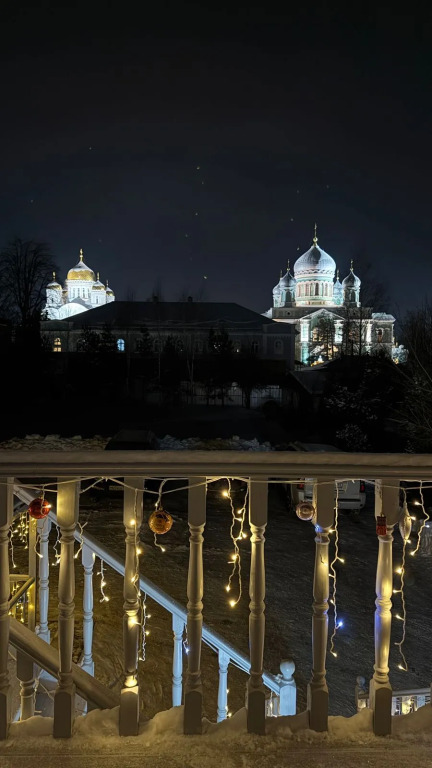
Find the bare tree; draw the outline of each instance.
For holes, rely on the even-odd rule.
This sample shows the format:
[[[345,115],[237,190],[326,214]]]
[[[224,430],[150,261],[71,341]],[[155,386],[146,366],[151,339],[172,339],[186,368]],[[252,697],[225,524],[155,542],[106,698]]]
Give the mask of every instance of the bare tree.
[[[45,301],[45,291],[47,283],[52,279],[52,274],[57,268],[55,260],[47,244],[33,241],[26,241],[16,238],[0,251],[0,289],[3,307],[7,314],[8,319],[24,328],[37,324],[40,319],[43,305]]]

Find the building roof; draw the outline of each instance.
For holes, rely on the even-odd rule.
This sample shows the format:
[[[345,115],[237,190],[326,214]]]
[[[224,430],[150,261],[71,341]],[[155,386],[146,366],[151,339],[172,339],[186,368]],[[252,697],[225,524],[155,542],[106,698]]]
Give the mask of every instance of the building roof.
[[[260,330],[272,331],[274,326],[278,333],[291,333],[290,325],[286,324],[286,329],[281,329],[281,324],[251,310],[231,302],[167,302],[161,301],[139,302],[116,301],[63,320],[62,325],[66,322],[68,330],[80,330],[85,327],[103,326],[107,324],[114,328],[124,328],[136,326],[160,327],[173,328],[195,327],[204,330],[216,327],[221,324],[240,330]],[[59,321],[49,320],[42,323],[43,331],[55,330]]]

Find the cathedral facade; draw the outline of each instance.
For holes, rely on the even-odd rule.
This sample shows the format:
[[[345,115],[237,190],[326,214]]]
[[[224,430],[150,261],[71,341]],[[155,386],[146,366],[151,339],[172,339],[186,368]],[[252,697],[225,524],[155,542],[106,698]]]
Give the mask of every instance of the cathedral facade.
[[[83,261],[83,252],[81,248],[79,262],[69,270],[63,287],[56,279],[55,273],[53,273],[53,279],[46,288],[46,303],[43,311],[47,319],[63,320],[88,310],[105,305],[115,300],[115,296],[107,281],[106,286],[99,280],[99,273],[95,274]]]
[[[279,282],[273,289],[273,305],[264,315],[276,321],[294,325],[296,330],[295,356],[298,363],[308,366],[326,362],[343,354],[364,354],[382,349],[397,362],[403,351],[394,345],[394,316],[383,312],[373,312],[372,308],[362,306],[360,295],[362,280],[354,273],[353,261],[346,277],[341,281],[334,259],[319,246],[315,228],[315,234],[311,247],[295,261],[292,274],[288,263],[286,274],[281,273]]]

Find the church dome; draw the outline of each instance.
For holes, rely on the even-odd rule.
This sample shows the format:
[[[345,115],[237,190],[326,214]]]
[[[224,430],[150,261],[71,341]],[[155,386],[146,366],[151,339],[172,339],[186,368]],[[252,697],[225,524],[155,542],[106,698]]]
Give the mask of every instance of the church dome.
[[[280,279],[278,283],[273,289],[273,295],[277,295],[280,294],[281,290],[282,272],[281,270]]]
[[[334,279],[336,264],[332,257],[317,245],[318,239],[315,234],[312,247],[301,256],[297,260],[294,265],[294,274],[295,278],[301,277],[318,276]]]
[[[92,290],[95,291],[101,291],[105,290],[105,288],[104,284],[100,281],[99,277],[99,273],[97,273],[97,280],[92,287]]]
[[[296,283],[297,282],[295,278],[290,272],[290,264],[288,260],[287,272],[282,278],[281,276],[280,285],[282,288],[286,288],[295,287]]]
[[[106,288],[106,294],[112,296],[114,296],[114,294],[113,290],[109,287],[108,283],[108,279],[107,281]]]
[[[80,259],[78,263],[71,269],[69,271],[67,275],[67,280],[72,280],[95,281],[95,275],[93,271],[83,262],[83,252],[81,248],[80,253]]]
[[[53,272],[53,277],[52,281],[47,285],[47,289],[58,290],[62,291],[62,287],[56,280],[56,274],[57,273]]]
[[[361,284],[361,280],[354,274],[353,269],[353,263],[351,260],[351,264],[350,273],[343,279],[342,284],[343,288],[359,288]]]

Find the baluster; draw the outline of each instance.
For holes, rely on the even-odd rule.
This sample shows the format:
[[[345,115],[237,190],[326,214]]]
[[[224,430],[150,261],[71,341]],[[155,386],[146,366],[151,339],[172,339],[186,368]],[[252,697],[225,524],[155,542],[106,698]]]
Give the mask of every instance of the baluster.
[[[222,650],[220,649],[218,653],[219,671],[218,701],[217,712],[217,722],[219,722],[226,719],[228,710],[227,701],[228,690],[227,685],[228,671],[228,667],[230,660],[230,656]]]
[[[173,613],[172,617],[173,639],[174,643],[173,652],[173,665],[172,688],[172,706],[181,706],[182,700],[182,681],[183,659],[183,636],[185,623],[183,618]]]
[[[48,622],[49,594],[49,536],[52,524],[50,519],[47,517],[37,521],[37,529],[39,534],[40,548],[40,553],[42,556],[39,560],[39,624],[36,630],[39,637],[49,644],[50,642],[50,632]]]
[[[16,658],[17,662],[17,677],[20,681],[20,700],[21,712],[20,719],[25,720],[34,716],[36,691],[36,682],[35,665],[30,657],[21,651],[17,650]],[[36,579],[37,574],[36,563],[37,519],[30,518],[29,523],[28,546],[28,576]],[[36,582],[27,590],[27,626],[31,631],[35,631],[36,609]]]
[[[387,531],[385,536],[378,536],[379,545],[376,578],[376,604],[374,628],[375,650],[375,660],[373,677],[370,683],[370,706],[373,710],[373,725],[375,735],[386,735],[391,734],[392,691],[389,679],[389,653],[391,634],[391,619],[393,579],[392,554],[393,529],[399,518],[399,484],[392,480],[392,487],[383,486],[382,480],[376,480],[375,487],[375,515],[386,515]]]
[[[124,497],[123,518],[125,530],[125,566],[123,592],[124,599],[123,630],[124,670],[124,683],[121,691],[119,721],[119,733],[123,736],[137,735],[138,731],[140,709],[138,675],[138,646],[140,634],[140,615],[141,603],[139,585],[135,580],[140,575],[136,573],[137,562],[136,541],[142,521],[143,477],[128,477],[124,479],[128,487],[124,487]]]
[[[57,507],[57,521],[61,532],[58,595],[59,599],[58,616],[59,662],[59,678],[54,697],[54,715],[53,734],[54,738],[69,738],[72,734],[75,704],[75,687],[72,676],[72,662],[74,631],[74,612],[75,580],[74,557],[74,533],[78,519],[79,507],[79,481],[72,481],[68,478],[59,478],[58,482]]]
[[[83,544],[81,555],[84,572],[83,603],[83,656],[81,664],[82,668],[91,675],[94,676],[94,663],[92,655],[93,627],[93,570],[95,559],[94,553],[87,544]]]
[[[250,598],[249,631],[250,660],[251,664],[248,687],[247,727],[249,732],[259,734],[265,734],[265,690],[262,677],[265,628],[265,586],[264,535],[267,522],[268,494],[268,487],[266,482],[254,482],[251,477],[249,515],[251,534],[251,557],[249,591]]]
[[[295,663],[292,659],[281,660],[280,666],[281,674],[279,700],[279,716],[296,715],[296,683],[293,676],[295,669]]]
[[[203,616],[203,533],[206,520],[206,479],[202,477],[195,477],[190,480],[188,507],[188,519],[190,535],[189,562],[187,590],[188,602],[187,632],[189,649],[187,674],[185,688],[184,713],[184,734],[197,734],[202,732],[202,690],[200,661],[201,657],[202,630]]]
[[[326,731],[328,727],[328,689],[326,679],[326,659],[328,632],[329,582],[329,532],[334,520],[334,493],[335,487],[333,482],[329,482],[324,478],[317,478],[314,487],[314,495],[313,502],[316,510],[315,529],[315,560],[313,590],[312,643],[313,664],[311,681],[308,687],[308,704],[310,728],[316,731]]]
[[[13,518],[13,478],[4,478],[0,478],[0,741],[7,738],[11,716],[11,690],[8,667],[9,635],[9,600],[10,590],[9,567],[9,532]]]

